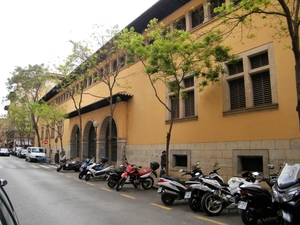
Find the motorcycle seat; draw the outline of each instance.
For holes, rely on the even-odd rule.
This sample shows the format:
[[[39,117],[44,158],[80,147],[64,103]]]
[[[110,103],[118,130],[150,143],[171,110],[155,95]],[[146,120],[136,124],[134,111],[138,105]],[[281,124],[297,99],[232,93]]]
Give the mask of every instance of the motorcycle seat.
[[[170,180],[177,181],[181,181],[179,179],[175,177],[163,176],[163,178]]]

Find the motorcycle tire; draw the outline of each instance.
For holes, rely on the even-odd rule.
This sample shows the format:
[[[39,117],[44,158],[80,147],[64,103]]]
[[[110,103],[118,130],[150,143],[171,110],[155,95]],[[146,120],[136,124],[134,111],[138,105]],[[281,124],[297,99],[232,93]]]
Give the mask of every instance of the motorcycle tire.
[[[219,197],[210,192],[208,192],[202,197],[201,202],[201,206],[203,210],[207,215],[211,216],[215,216],[219,215],[222,211],[223,210],[223,206],[221,201]],[[217,202],[219,203],[216,203]]]
[[[115,188],[118,182],[119,181],[114,180],[109,178],[108,181],[108,183],[107,183],[110,188]]]
[[[197,196],[195,196],[191,195],[191,198],[189,200],[189,206],[192,211],[197,212],[201,210],[201,197]]]
[[[146,190],[151,189],[153,187],[154,181],[152,177],[147,177],[147,178],[143,180],[142,185],[142,187]]]
[[[161,201],[166,205],[172,205],[174,203],[175,199],[175,198],[170,195],[166,194],[161,194]]]
[[[248,209],[244,210],[242,210],[241,214],[241,218],[244,224],[247,225],[253,225],[257,224],[258,217],[257,216],[255,212],[255,211]]]
[[[82,179],[84,175],[81,171],[78,176],[79,179]]]
[[[126,178],[121,178],[123,179],[120,179],[116,186],[116,190],[119,191],[123,186],[125,184]]]
[[[85,179],[87,181],[91,180],[90,179],[91,174],[90,176],[90,174],[86,174]]]
[[[58,167],[57,170],[58,173],[62,168],[63,167]]]

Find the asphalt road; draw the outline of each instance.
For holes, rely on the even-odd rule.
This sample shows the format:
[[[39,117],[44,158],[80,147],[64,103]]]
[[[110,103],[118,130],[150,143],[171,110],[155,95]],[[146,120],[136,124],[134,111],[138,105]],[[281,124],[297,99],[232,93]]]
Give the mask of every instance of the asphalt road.
[[[142,188],[135,189],[132,185],[127,184],[118,192],[114,189],[109,188],[106,181],[94,180],[87,181],[78,179],[78,172],[70,171],[66,171],[56,172],[56,167],[52,165],[26,162],[25,159],[21,159],[14,156],[9,157],[0,157],[0,178],[5,179],[9,182],[5,187],[12,201],[20,221],[24,225],[74,225],[95,224],[124,225],[128,224],[133,225],[149,224],[153,225],[168,224],[184,225],[188,224],[219,225],[243,224],[236,209],[224,209],[220,216],[214,217],[209,217],[201,211],[197,213],[191,211],[187,203],[183,200],[177,201],[171,206],[165,206],[161,201],[157,189],[145,190]],[[264,224],[275,224],[272,220]]]

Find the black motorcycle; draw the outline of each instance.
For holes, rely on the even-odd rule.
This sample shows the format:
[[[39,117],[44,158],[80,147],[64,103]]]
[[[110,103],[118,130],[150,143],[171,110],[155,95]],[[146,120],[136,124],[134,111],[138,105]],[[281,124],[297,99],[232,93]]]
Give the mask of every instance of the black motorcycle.
[[[75,161],[68,163],[68,159],[67,161],[66,156],[64,156],[60,161],[58,167],[57,166],[57,171],[58,173],[61,169],[66,170],[75,170],[73,171],[78,172],[80,171],[81,163],[80,161]]]
[[[115,188],[115,187],[121,178],[122,173],[124,172],[126,168],[125,167],[124,165],[120,165],[120,168],[118,169],[114,169],[109,172],[109,174],[108,183],[107,183],[110,188]]]
[[[239,187],[239,192],[240,196],[239,197],[238,208],[240,211],[242,221],[246,225],[253,225],[257,224],[257,221],[261,219],[262,223],[264,219],[275,217],[277,216],[277,211],[272,201],[272,196],[269,190],[265,188],[259,186],[242,184]],[[275,175],[271,175],[267,178],[263,178],[260,182],[265,181],[269,187],[273,186],[276,180],[277,176]],[[274,165],[269,165],[269,169],[274,169]]]
[[[280,174],[276,182],[272,188],[273,194],[273,204],[277,210],[278,216],[278,224],[282,225],[286,222],[293,225],[300,225],[300,213],[299,215],[300,209],[300,164],[290,165],[286,163]]]

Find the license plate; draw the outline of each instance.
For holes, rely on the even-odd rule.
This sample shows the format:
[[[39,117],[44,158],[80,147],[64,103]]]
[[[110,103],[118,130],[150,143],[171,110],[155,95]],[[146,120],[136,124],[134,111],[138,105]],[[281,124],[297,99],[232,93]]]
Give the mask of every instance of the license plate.
[[[187,199],[191,198],[191,192],[187,192],[186,191],[185,196],[184,198]]]
[[[159,187],[157,193],[161,193],[162,189],[162,187]]]
[[[239,201],[238,204],[238,209],[240,209],[245,210],[247,206],[247,202],[243,201]]]

